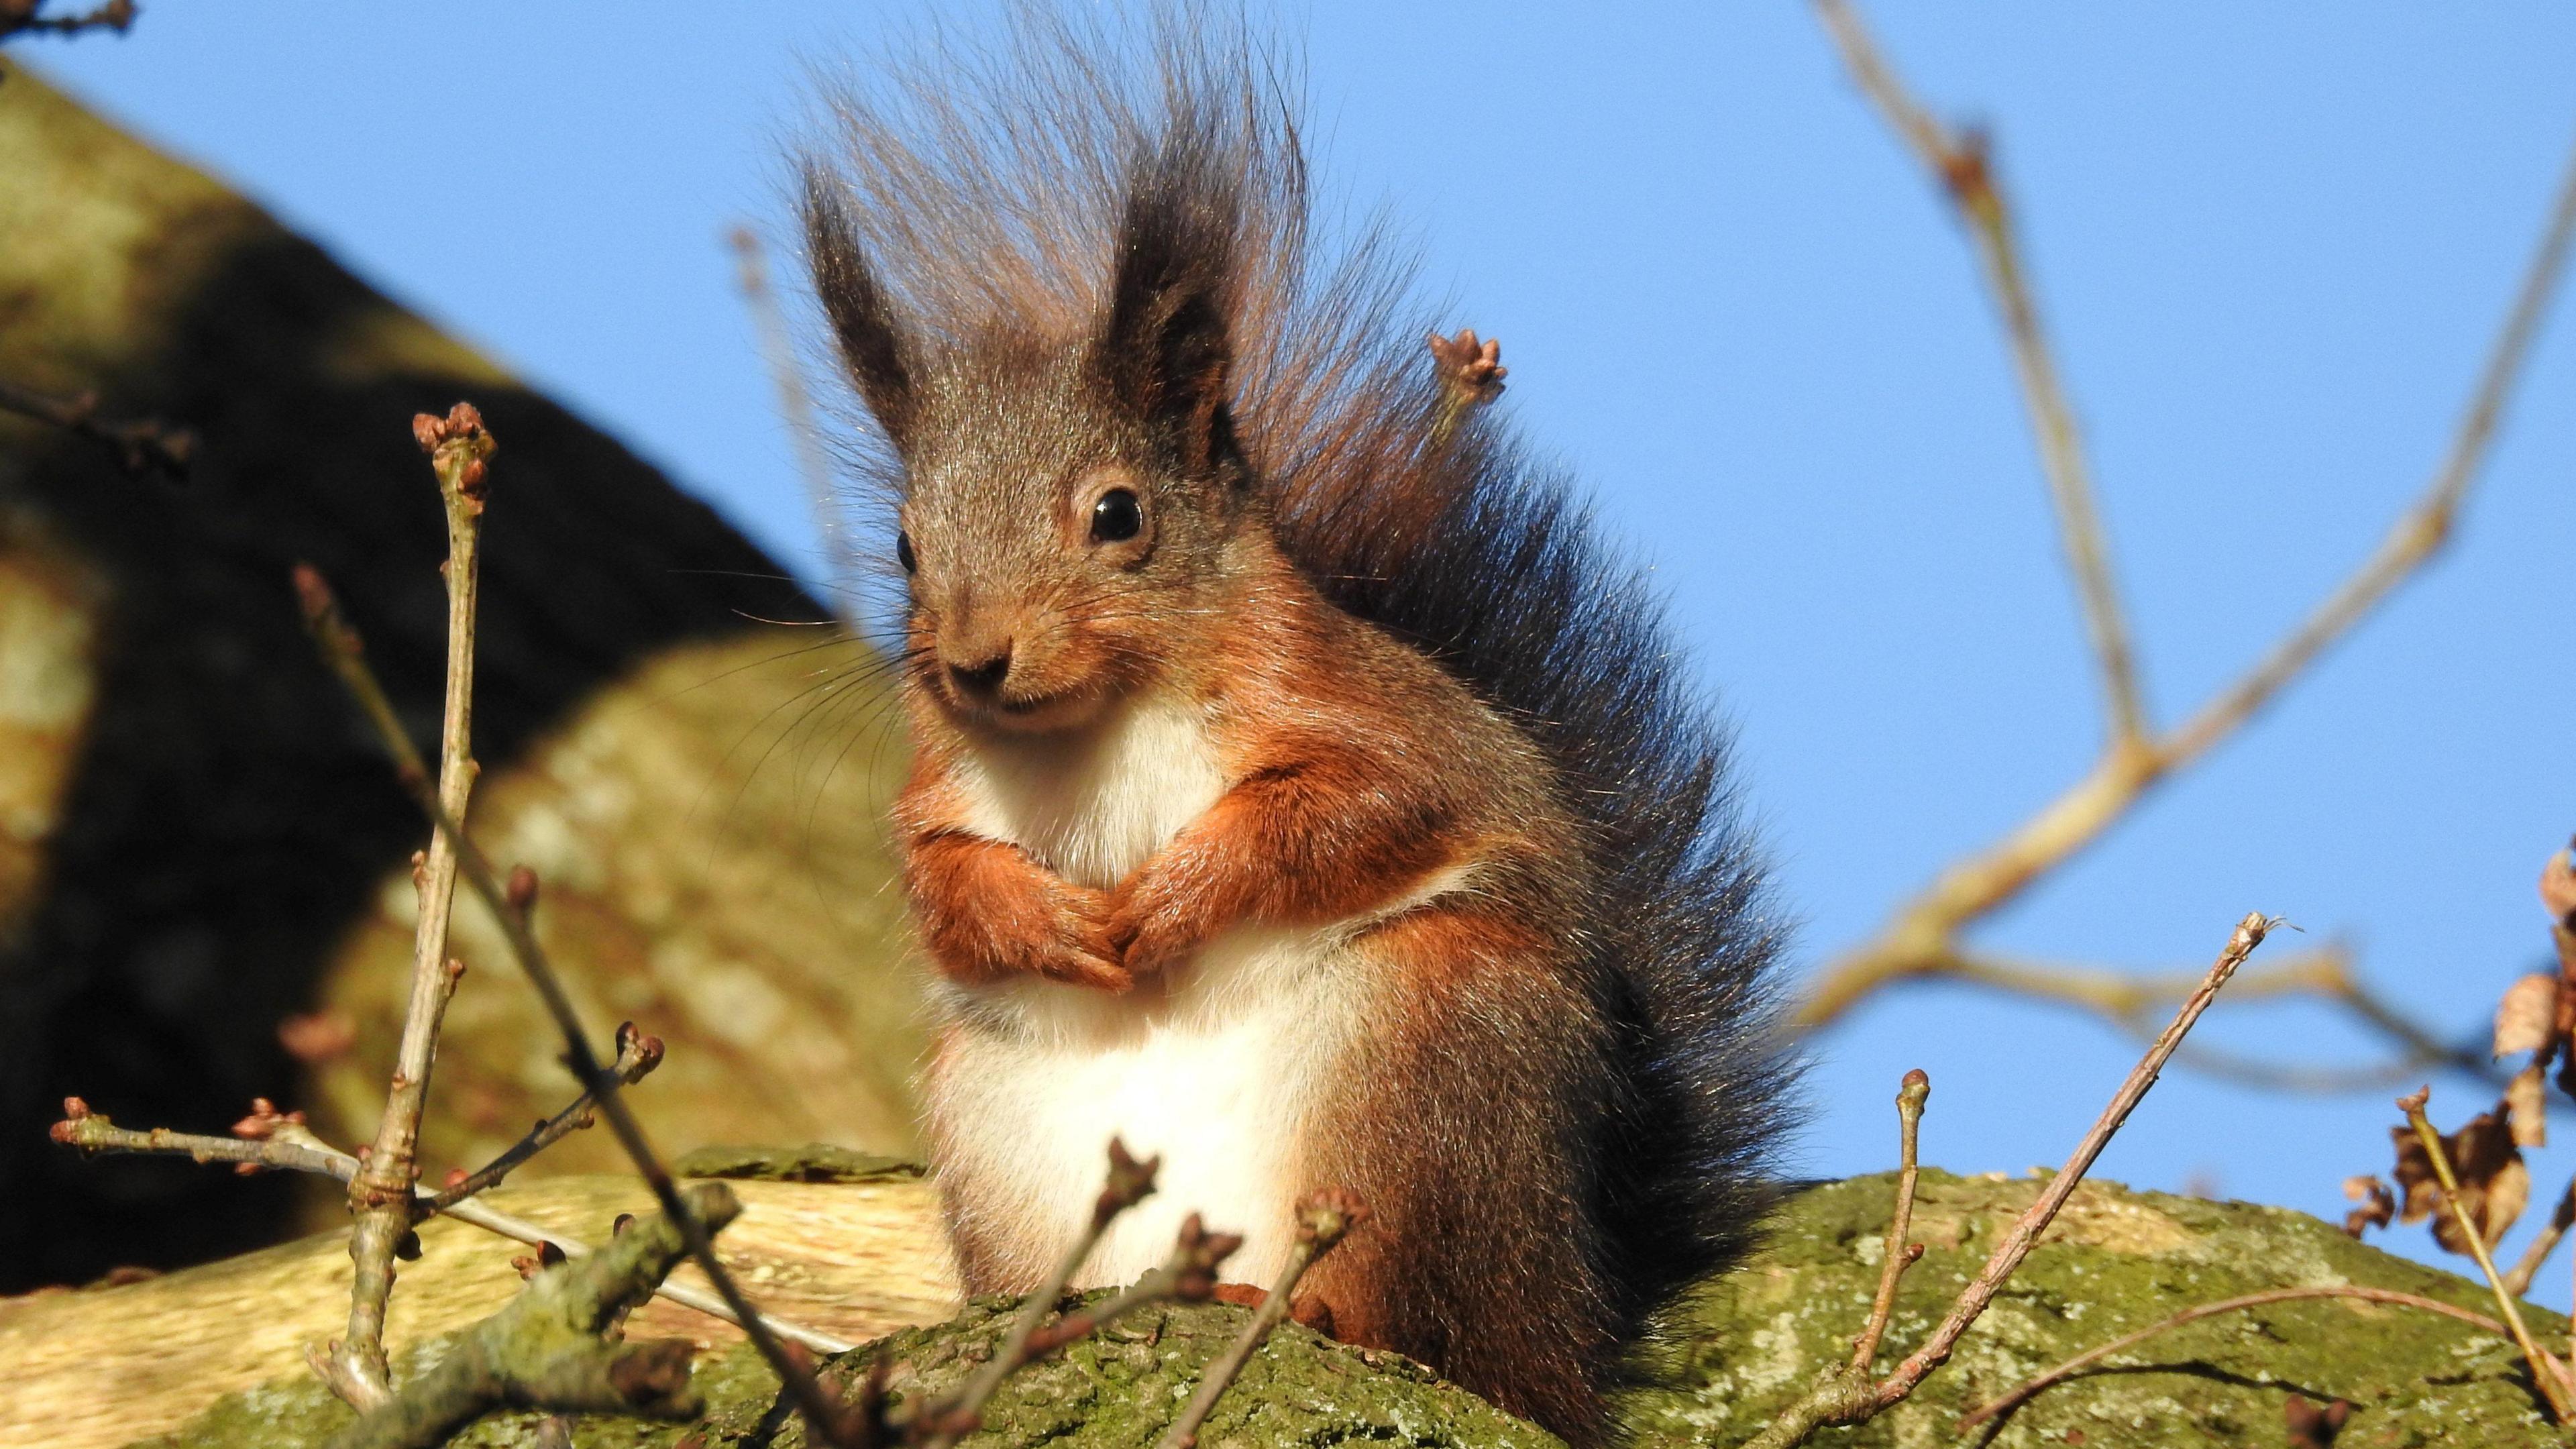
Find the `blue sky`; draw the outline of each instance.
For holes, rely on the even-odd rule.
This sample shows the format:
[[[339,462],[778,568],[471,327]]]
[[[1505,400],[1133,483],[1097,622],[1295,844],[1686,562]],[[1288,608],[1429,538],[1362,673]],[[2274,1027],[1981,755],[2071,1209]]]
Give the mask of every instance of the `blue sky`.
[[[1956,227],[1847,82],[1803,6],[1692,1],[1601,7],[1319,1],[1280,12],[1305,38],[1329,181],[1357,207],[1386,203],[1416,236],[1457,321],[1503,338],[1517,420],[1596,490],[1605,520],[1655,564],[1695,668],[1742,728],[1742,762],[1810,968],[1856,940],[1943,863],[2005,831],[2083,771],[2102,732],[2091,672],[2004,350]],[[1891,57],[1944,114],[1990,122],[2097,471],[2157,717],[2172,721],[2241,669],[2373,548],[2439,459],[2576,132],[2576,10],[2550,6],[2024,4],[1872,7]],[[14,49],[109,112],[246,189],[387,290],[483,346],[674,472],[797,568],[819,557],[721,233],[781,221],[780,155],[800,130],[801,75],[924,10],[849,3],[343,6],[155,0],[130,36]],[[2371,978],[2419,1016],[2466,1034],[2547,947],[2531,881],[2576,824],[2568,586],[2576,526],[2576,318],[2563,295],[2453,549],[2264,718],[1976,937],[1995,949],[2128,968],[2199,966],[2251,908],[2355,945]],[[1927,987],[1884,995],[1820,1041],[1802,1167],[1835,1175],[1892,1163],[1891,1094],[1908,1066],[1933,1075],[1926,1158],[1968,1172],[2058,1162],[2135,1058],[2133,1043],[2062,1010]],[[2175,1072],[2103,1158],[2103,1175],[2340,1213],[2340,1179],[2385,1165],[2390,1092],[2289,1099]],[[2354,1064],[2377,1050],[2322,1009],[2222,1008],[2207,1038],[2273,1060]],[[2535,1219],[2576,1161],[2564,1145],[2535,1154]],[[2469,1083],[2436,1080],[2435,1115],[2453,1125],[2478,1104]],[[2564,1261],[2538,1296],[2567,1304]],[[990,5],[940,12],[981,26]]]

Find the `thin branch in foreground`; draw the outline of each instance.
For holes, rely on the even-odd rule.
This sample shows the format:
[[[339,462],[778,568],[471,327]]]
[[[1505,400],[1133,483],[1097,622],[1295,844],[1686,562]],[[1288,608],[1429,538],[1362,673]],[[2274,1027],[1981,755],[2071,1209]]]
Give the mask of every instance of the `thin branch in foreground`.
[[[1956,1427],[1962,1434],[1981,1423],[2008,1414],[2040,1394],[2106,1358],[2166,1332],[2206,1318],[2283,1302],[2324,1299],[2349,1299],[2406,1307],[2444,1315],[2510,1340],[2513,1335],[2502,1321],[2428,1297],[2354,1285],[2322,1285],[2269,1290],[2199,1305],[2081,1353],[1962,1416]]]
[[[1157,1449],[1195,1449],[1199,1428],[1267,1336],[1290,1313],[1292,1293],[1305,1272],[1370,1215],[1367,1206],[1347,1190],[1327,1189],[1304,1198],[1296,1207],[1297,1232],[1279,1276],[1241,1334],[1205,1372],[1196,1391],[1158,1443]]]
[[[417,905],[413,969],[396,1063],[373,1144],[347,1189],[354,1224],[349,1249],[353,1265],[350,1314],[345,1335],[328,1349],[324,1379],[343,1399],[365,1411],[383,1403],[392,1393],[383,1341],[384,1322],[395,1280],[395,1260],[414,1225],[418,1138],[445,1010],[464,968],[447,953],[456,871],[453,832],[437,827],[412,871]],[[444,819],[463,820],[478,769],[470,753],[482,520],[488,491],[488,462],[498,448],[473,406],[459,402],[444,419],[421,413],[413,420],[416,440],[432,462],[447,526],[448,651],[444,684],[438,798]]]
[[[1003,1349],[955,1397],[931,1404],[905,1427],[907,1440],[917,1444],[946,1444],[981,1427],[981,1408],[1010,1374],[1100,1330],[1139,1308],[1158,1302],[1206,1303],[1216,1295],[1218,1267],[1244,1242],[1240,1235],[1207,1231],[1199,1214],[1191,1213],[1181,1224],[1172,1254],[1129,1287],[1097,1303],[1068,1312],[1021,1335],[1018,1329],[1045,1300],[1033,1295]],[[882,1402],[882,1384],[861,1402]]]
[[[358,1171],[359,1159],[324,1142],[301,1123],[300,1114],[277,1114],[261,1101],[228,1138],[153,1129],[145,1132],[123,1129],[76,1097],[64,1100],[66,1116],[49,1130],[53,1141],[96,1155],[147,1154],[187,1156],[201,1163],[229,1163],[244,1171],[283,1170],[316,1173],[346,1184]],[[553,1246],[574,1257],[591,1251],[583,1242],[468,1198],[440,1206],[426,1192],[417,1194],[417,1206],[424,1216],[434,1212],[534,1247]],[[655,1296],[739,1327],[739,1322],[719,1296],[685,1284],[664,1282],[655,1289]],[[848,1341],[773,1316],[763,1320],[782,1337],[820,1353],[841,1354],[856,1346]]]
[[[688,1253],[685,1235],[670,1218],[657,1214],[616,1235],[605,1249],[547,1267],[503,1309],[470,1329],[436,1365],[329,1441],[327,1449],[432,1449],[484,1414],[509,1405],[567,1413],[611,1413],[684,1421],[705,1411],[690,1381],[695,1345],[686,1339],[629,1343],[610,1339],[610,1332]],[[740,1214],[740,1202],[722,1182],[693,1185],[686,1195],[693,1221],[711,1232]]]
[[[2527,1293],[2534,1278],[2572,1225],[2576,1225],[2576,1178],[2572,1178],[2560,1196],[2550,1219],[2535,1235],[2514,1267],[2505,1274],[2504,1281],[2507,1291],[2518,1299]]]
[[[74,1096],[63,1100],[64,1117],[49,1128],[49,1139],[92,1155],[185,1155],[201,1164],[228,1163],[244,1168],[301,1171],[332,1177],[345,1183],[356,1171],[357,1159],[310,1140],[280,1136],[227,1137],[182,1133],[160,1128],[140,1132],[117,1127],[108,1116],[95,1112],[82,1098]]]
[[[754,317],[760,347],[777,393],[779,411],[814,518],[835,613],[846,625],[855,611],[857,581],[864,575],[848,533],[848,521],[833,483],[833,472],[796,357],[796,350],[781,306],[768,278],[765,250],[757,233],[747,226],[736,226],[727,237],[739,263],[739,286]]]
[[[1136,1159],[1121,1140],[1113,1137],[1107,1148],[1108,1173],[1088,1222],[1047,1280],[1028,1296],[996,1353],[951,1394],[925,1408],[913,1423],[912,1433],[926,1449],[948,1449],[980,1424],[980,1409],[1011,1373],[1044,1350],[1032,1350],[1046,1316],[1055,1310],[1072,1279],[1097,1248],[1108,1228],[1119,1216],[1154,1192],[1160,1158]]]
[[[455,1173],[427,1203],[429,1211],[441,1211],[501,1183],[509,1173],[570,1133],[588,1128],[595,1121],[596,1093],[586,1087],[570,1105],[536,1125],[528,1134],[477,1171]],[[631,1022],[620,1024],[617,1035],[617,1057],[610,1067],[622,1086],[632,1086],[659,1065],[666,1049],[659,1038],[640,1033]],[[523,873],[533,882],[533,875],[522,868],[513,875],[514,886]]]
[[[2184,1038],[2221,989],[2276,923],[2259,912],[2241,919],[2201,985],[2142,1058],[2048,1186],[2008,1230],[1982,1270],[1959,1295],[1950,1312],[1923,1345],[1877,1382],[1841,1363],[1830,1366],[1808,1396],[1786,1409],[1743,1449],[1793,1449],[1820,1426],[1860,1424],[1905,1398],[1934,1370],[1946,1362],[1959,1342],[2037,1243],[2109,1141],[2154,1084]]]
[[[2576,1393],[2567,1368],[2536,1343],[2522,1318],[2518,1304],[2496,1268],[2477,1221],[2459,1204],[2459,1184],[2440,1134],[2433,1128],[2425,1112],[2431,1090],[2427,1087],[2397,1101],[2428,1157],[2441,1187],[2441,1206],[2449,1213],[2489,1283],[2512,1337],[2528,1359],[2535,1383],[2560,1427],[2576,1426],[2576,1406],[2571,1406],[2571,1393]]]
[[[1905,1271],[1923,1255],[1923,1245],[1908,1241],[1918,1177],[1918,1130],[1930,1090],[1929,1075],[1918,1068],[1907,1071],[1895,1100],[1900,1114],[1900,1172],[1889,1230],[1885,1238],[1881,1277],[1868,1320],[1856,1338],[1849,1370],[1856,1375],[1868,1374],[1891,1315],[1899,1283]]]
[[[41,421],[103,445],[115,455],[121,470],[133,477],[155,477],[171,483],[186,482],[198,441],[193,433],[149,418],[115,423],[98,417],[98,397],[90,392],[66,400],[4,381],[0,381],[0,409]],[[80,17],[74,20],[34,22],[36,27],[78,28],[95,17]],[[13,31],[8,15],[0,10],[0,39]]]
[[[792,1396],[814,1442],[838,1446],[847,1444],[836,1408],[809,1372],[803,1371],[715,1253],[711,1235],[696,1220],[622,1095],[617,1077],[599,1060],[566,989],[533,929],[530,915],[513,902],[493,864],[446,810],[366,659],[361,641],[317,571],[299,565],[295,576],[309,631],[394,758],[396,777],[426,818],[455,842],[460,873],[497,920],[513,955],[541,999],[565,1043],[564,1061],[576,1080],[591,1090],[604,1117],[665,1215],[678,1225],[696,1261],[737,1323]]]
[[[1933,972],[1968,924],[1985,917],[2098,839],[2157,785],[2238,731],[2321,654],[2365,618],[2442,547],[2468,499],[2576,237],[2576,151],[2571,153],[2552,211],[2443,460],[2429,484],[2372,555],[2305,619],[2246,672],[2177,727],[2123,749],[2116,742],[2081,779],[2001,839],[1954,863],[1898,910],[1873,938],[1847,953],[1818,978],[1793,1015],[1797,1029],[1824,1028],[1891,981]],[[1916,154],[1931,162],[1966,156],[1959,144],[1907,95],[1845,0],[1816,0],[1850,69]],[[1954,194],[1993,195],[1995,182],[1979,161],[1975,176],[1954,175],[1949,162],[1940,163],[1942,184]]]

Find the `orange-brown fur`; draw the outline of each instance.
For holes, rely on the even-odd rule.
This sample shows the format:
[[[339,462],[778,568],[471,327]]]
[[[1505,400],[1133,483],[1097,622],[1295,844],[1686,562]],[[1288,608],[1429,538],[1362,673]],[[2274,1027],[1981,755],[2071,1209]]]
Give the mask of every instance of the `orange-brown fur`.
[[[844,152],[808,171],[805,212],[815,278],[852,385],[872,417],[904,569],[904,681],[915,763],[895,813],[908,893],[940,982],[926,1125],[963,1271],[976,1292],[1031,1288],[1077,1231],[1099,1141],[1064,1141],[1133,1120],[1192,1145],[1166,1162],[1166,1195],[1211,1194],[1250,1236],[1237,1268],[1279,1260],[1293,1197],[1324,1186],[1355,1190],[1373,1217],[1308,1276],[1301,1313],[1351,1340],[1402,1350],[1581,1444],[1601,1439],[1623,1348],[1675,1291],[1749,1244],[1787,1070],[1765,1034],[1771,930],[1723,792],[1723,737],[1672,673],[1650,599],[1593,542],[1574,502],[1454,399],[1394,314],[1401,273],[1365,238],[1328,269],[1309,256],[1303,155],[1264,61],[1186,24],[1158,37],[1155,67],[1134,71],[1098,36],[1030,15],[1005,57],[930,55],[893,71],[894,98],[847,97]],[[1112,1237],[1088,1272],[1133,1268],[1141,1244]]]
[[[1217,931],[1246,921],[1308,923],[1355,917],[1402,899],[1435,870],[1472,865],[1478,883],[1374,925],[1353,943],[1382,969],[1385,1033],[1351,1065],[1314,1140],[1302,1144],[1306,1189],[1347,1186],[1371,1206],[1372,1222],[1314,1271],[1301,1296],[1347,1340],[1406,1351],[1555,1426],[1598,1426],[1597,1387],[1582,1370],[1596,1326],[1551,1310],[1590,1297],[1579,1268],[1543,1246],[1579,1241],[1570,1194],[1548,1187],[1564,1156],[1548,1125],[1581,1098],[1586,1008],[1568,940],[1583,854],[1533,751],[1429,660],[1329,606],[1250,529],[1233,550],[1247,576],[1226,603],[1223,629],[1173,628],[1162,644],[1167,674],[1132,687],[1179,690],[1208,712],[1230,785],[1220,800],[1110,892],[1067,883],[1019,848],[972,835],[946,771],[965,728],[929,685],[913,691],[919,762],[899,806],[908,887],[934,963],[966,984],[1029,971],[1114,992],[1152,989]],[[982,1275],[970,1251],[967,1279],[980,1290],[1030,1287]]]

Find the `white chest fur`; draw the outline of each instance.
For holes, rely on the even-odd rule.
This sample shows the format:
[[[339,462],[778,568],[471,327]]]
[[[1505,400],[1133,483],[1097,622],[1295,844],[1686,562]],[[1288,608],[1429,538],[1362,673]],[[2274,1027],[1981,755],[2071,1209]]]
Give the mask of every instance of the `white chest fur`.
[[[987,993],[956,1015],[927,1084],[932,1133],[944,1187],[969,1236],[994,1251],[999,1285],[1027,1286],[1055,1264],[1085,1223],[1105,1172],[1107,1144],[1115,1135],[1135,1154],[1162,1158],[1158,1193],[1118,1221],[1075,1279],[1076,1286],[1125,1285],[1168,1256],[1182,1217],[1197,1211],[1212,1229],[1245,1233],[1247,1244],[1224,1268],[1227,1281],[1269,1282],[1292,1239],[1291,1206],[1304,1181],[1300,1156],[1311,1110],[1355,1036],[1354,984],[1334,981],[1357,966],[1335,932],[1245,927],[1204,947],[1171,992],[1111,999],[1052,983],[1025,983]]]
[[[1038,980],[939,991],[947,1028],[925,1091],[941,1179],[968,1235],[991,1250],[1000,1282],[1026,1284],[1053,1266],[1089,1216],[1113,1134],[1138,1154],[1163,1158],[1159,1193],[1121,1219],[1075,1280],[1083,1286],[1128,1283],[1168,1255],[1181,1218],[1197,1210],[1212,1229],[1246,1233],[1247,1245],[1225,1268],[1229,1281],[1269,1282],[1289,1245],[1305,1117],[1354,1035],[1356,986],[1346,926],[1290,930],[1244,926],[1226,933],[1159,980],[1120,997]],[[977,831],[1020,844],[1071,880],[1103,889],[1119,882],[1220,796],[1225,782],[1199,719],[1179,704],[1138,704],[1085,741],[1013,743],[979,752],[963,773]]]
[[[1199,711],[1185,701],[1150,699],[1136,702],[1077,738],[992,739],[972,747],[957,772],[970,804],[969,823],[978,833],[1022,845],[1068,880],[1098,889],[1113,887],[1221,795],[1226,784]]]

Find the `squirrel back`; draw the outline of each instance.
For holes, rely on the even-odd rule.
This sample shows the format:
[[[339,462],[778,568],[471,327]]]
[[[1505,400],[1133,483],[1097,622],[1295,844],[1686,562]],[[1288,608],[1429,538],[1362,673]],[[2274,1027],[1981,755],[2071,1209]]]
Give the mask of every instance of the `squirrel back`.
[[[990,419],[994,434],[1065,448],[1081,406],[979,401],[1062,373],[1050,347],[1109,353],[1105,389],[1170,400],[1206,373],[1212,400],[1182,423],[1212,461],[1206,506],[1259,528],[1312,595],[1430,660],[1540,760],[1560,840],[1581,859],[1522,897],[1573,917],[1545,924],[1557,968],[1583,1000],[1588,1035],[1563,1058],[1590,1078],[1561,1094],[1567,1121],[1545,1123],[1563,1179],[1529,1186],[1575,1199],[1568,1242],[1518,1244],[1517,1252],[1579,1258],[1571,1302],[1478,1308],[1530,1313],[1529,1340],[1546,1337],[1545,1309],[1583,1322],[1576,1391],[1525,1388],[1545,1377],[1454,1342],[1479,1330],[1472,1313],[1394,1342],[1578,1441],[1603,1432],[1596,1394],[1616,1381],[1616,1359],[1688,1285],[1743,1255],[1767,1206],[1795,1070],[1777,1034],[1772,969],[1779,929],[1727,787],[1725,734],[1677,671],[1661,608],[1638,569],[1605,544],[1567,478],[1535,463],[1449,369],[1427,365],[1408,295],[1409,266],[1377,228],[1323,256],[1310,231],[1309,174],[1283,65],[1225,26],[1163,18],[1142,46],[1039,11],[1021,11],[1008,49],[980,52],[933,42],[838,99],[841,145],[808,165],[805,210],[817,286],[880,446],[862,460],[899,506],[925,453],[989,448],[955,436],[959,418]],[[1121,381],[1117,339],[1132,313],[1168,334],[1190,334],[1190,306],[1221,312],[1219,353],[1166,347],[1140,382]],[[922,637],[917,617],[906,666],[922,672],[916,731],[932,756],[955,734],[938,702],[968,672]],[[916,775],[914,903],[932,897],[930,853],[973,831],[919,803],[952,786]],[[1018,840],[1073,918],[1085,919],[1074,846]],[[980,518],[944,526],[994,557],[1023,545]],[[989,1223],[953,1206],[970,1279]],[[1155,594],[1165,628],[1209,607],[1179,607],[1177,584]],[[1115,925],[1088,957],[1113,957],[1126,942]],[[939,357],[978,358],[941,383]],[[1424,1069],[1467,1077],[1476,1064],[1452,1061]]]

